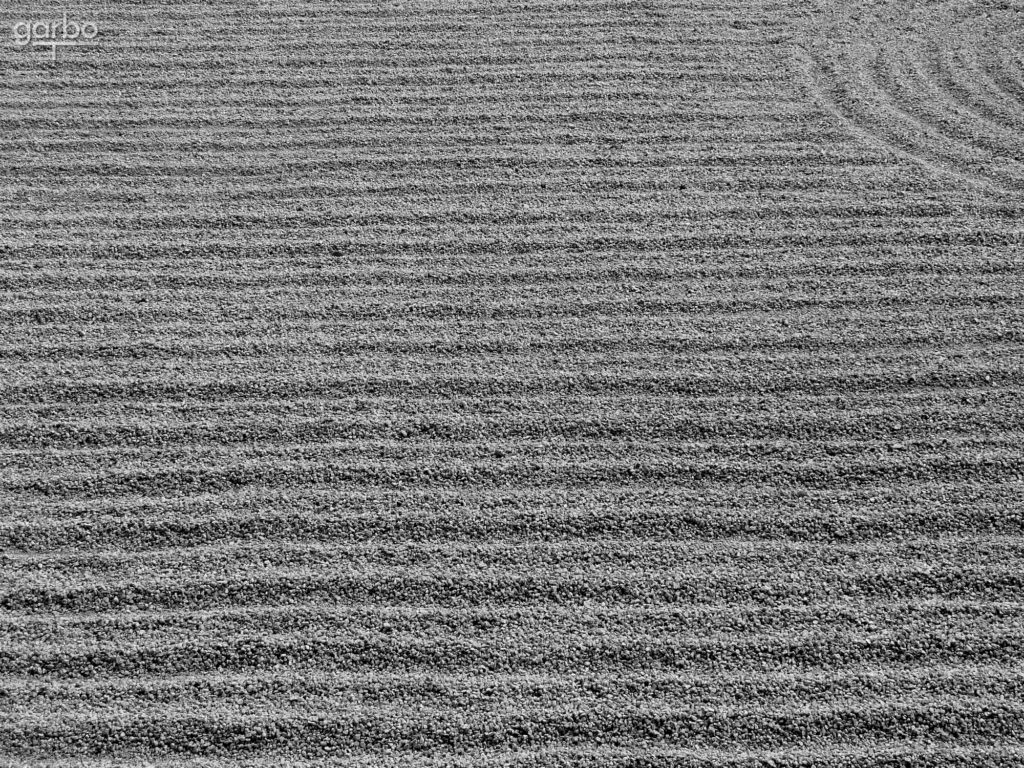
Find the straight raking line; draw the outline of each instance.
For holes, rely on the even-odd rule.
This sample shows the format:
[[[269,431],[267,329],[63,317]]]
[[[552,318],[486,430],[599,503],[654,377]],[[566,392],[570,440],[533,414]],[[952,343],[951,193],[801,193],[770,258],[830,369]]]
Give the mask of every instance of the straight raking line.
[[[62,46],[71,47],[81,45],[81,43],[77,41],[40,41],[32,41],[32,46],[51,46],[52,61],[56,62],[56,50],[57,46]]]

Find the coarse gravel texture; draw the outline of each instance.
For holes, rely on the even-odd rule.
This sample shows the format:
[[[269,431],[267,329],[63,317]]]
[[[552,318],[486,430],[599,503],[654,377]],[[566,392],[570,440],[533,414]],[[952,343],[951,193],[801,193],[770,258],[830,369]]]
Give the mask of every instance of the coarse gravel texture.
[[[691,0],[95,1],[16,0],[0,9],[0,684],[0,767],[403,767],[1024,766],[1024,5],[1002,0]],[[15,45],[12,23],[67,13],[99,28],[91,45],[57,49]]]

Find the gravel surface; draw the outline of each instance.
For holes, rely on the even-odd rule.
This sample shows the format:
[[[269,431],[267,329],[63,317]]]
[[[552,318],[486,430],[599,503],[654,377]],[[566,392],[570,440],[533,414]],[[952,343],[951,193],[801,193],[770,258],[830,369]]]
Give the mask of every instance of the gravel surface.
[[[327,2],[16,3],[0,11],[0,722],[0,767],[307,767],[1024,766],[1024,11],[1015,2],[586,0]],[[80,46],[18,45],[18,20],[61,19],[64,12],[98,32]]]

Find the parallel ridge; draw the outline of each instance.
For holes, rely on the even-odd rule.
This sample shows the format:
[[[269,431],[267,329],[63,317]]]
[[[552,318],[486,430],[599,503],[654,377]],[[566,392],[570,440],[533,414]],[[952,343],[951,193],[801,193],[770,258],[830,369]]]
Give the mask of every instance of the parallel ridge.
[[[793,66],[791,31],[805,7],[757,1],[526,0],[522,2],[201,3],[177,0],[96,10],[102,34],[95,46],[49,54],[1,45],[0,157],[0,766],[1018,766],[1024,763],[1024,510],[1021,207],[1019,189],[1020,62],[1006,41],[985,36],[1010,11],[943,3],[939,10],[970,45],[949,45],[919,13],[910,46],[894,52],[891,18],[869,24],[888,35],[833,56],[803,39],[818,72],[812,94]],[[64,8],[14,4],[11,18],[63,13]],[[821,24],[849,33],[852,3]],[[920,159],[975,186],[920,173]]]

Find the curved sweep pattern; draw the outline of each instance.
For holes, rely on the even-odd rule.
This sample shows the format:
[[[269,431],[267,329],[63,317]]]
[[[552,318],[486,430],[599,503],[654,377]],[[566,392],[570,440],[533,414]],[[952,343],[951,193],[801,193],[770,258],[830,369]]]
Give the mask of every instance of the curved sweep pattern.
[[[882,3],[848,0],[815,17],[797,46],[797,58],[819,102],[863,139],[923,164],[930,172],[954,176],[974,187],[1016,195],[1024,191],[1024,87],[1016,54],[1024,22],[1024,8],[993,0],[943,0],[937,3],[913,4],[892,0]]]

